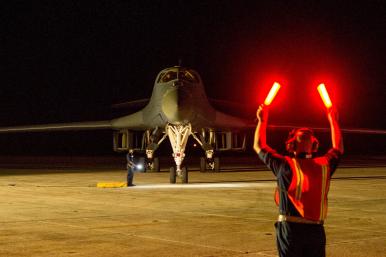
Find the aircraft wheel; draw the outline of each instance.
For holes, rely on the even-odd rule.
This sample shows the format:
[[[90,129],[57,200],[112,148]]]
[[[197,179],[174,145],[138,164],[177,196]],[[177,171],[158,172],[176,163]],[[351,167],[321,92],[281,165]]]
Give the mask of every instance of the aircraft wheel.
[[[187,184],[188,182],[188,172],[187,167],[183,167],[182,170],[182,182],[183,184]]]
[[[146,171],[153,172],[158,172],[160,171],[159,158],[157,157],[155,158],[150,162],[148,164],[146,167]]]
[[[159,172],[160,170],[160,165],[159,158],[157,157],[154,158],[153,167],[153,171],[155,172]]]
[[[175,184],[176,182],[176,171],[175,167],[171,167],[170,170],[170,184]]]
[[[219,157],[215,157],[214,160],[214,170],[215,172],[219,172],[220,170],[220,164]]]
[[[201,157],[200,160],[200,172],[205,172],[206,170],[206,161],[205,157]]]

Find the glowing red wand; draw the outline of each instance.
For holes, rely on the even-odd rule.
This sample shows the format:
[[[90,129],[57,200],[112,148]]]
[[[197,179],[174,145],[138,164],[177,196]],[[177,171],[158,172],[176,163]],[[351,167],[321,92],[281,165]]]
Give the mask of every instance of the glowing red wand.
[[[324,84],[323,83],[321,84],[317,87],[317,89],[323,101],[325,106],[327,107],[325,108],[330,108],[332,105],[332,103],[329,96]]]
[[[270,105],[273,100],[278,92],[280,88],[281,87],[279,83],[275,82],[272,87],[267,96],[264,102],[264,105],[268,106],[269,105]]]

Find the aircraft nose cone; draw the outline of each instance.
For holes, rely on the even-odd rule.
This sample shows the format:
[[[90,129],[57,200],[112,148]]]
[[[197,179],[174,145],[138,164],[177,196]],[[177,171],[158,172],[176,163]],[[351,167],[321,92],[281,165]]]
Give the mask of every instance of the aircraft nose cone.
[[[169,122],[184,122],[190,120],[193,114],[192,105],[192,95],[188,91],[181,88],[175,88],[170,90],[164,95],[162,105],[162,109]]]

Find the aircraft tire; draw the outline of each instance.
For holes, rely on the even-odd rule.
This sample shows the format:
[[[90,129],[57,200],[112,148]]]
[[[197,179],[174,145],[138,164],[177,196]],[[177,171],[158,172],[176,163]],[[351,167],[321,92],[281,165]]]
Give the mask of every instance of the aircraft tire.
[[[176,182],[176,171],[175,167],[171,167],[170,170],[170,184],[175,184]]]
[[[188,182],[188,172],[187,167],[183,167],[182,170],[182,182],[183,184],[187,184]]]
[[[148,165],[146,165],[146,171],[149,172],[159,172],[160,170],[159,159],[160,158],[156,157],[151,161],[153,162],[148,162]]]
[[[205,157],[200,157],[200,172],[206,172],[206,162]]]
[[[215,157],[214,160],[214,172],[219,172],[220,170],[220,162],[219,157]]]
[[[151,171],[154,172],[159,172],[160,170],[160,164],[158,156],[157,158],[156,156],[153,160],[153,165]]]
[[[158,157],[155,157],[154,160],[154,168],[153,168],[155,172],[159,172],[160,170],[160,162]]]

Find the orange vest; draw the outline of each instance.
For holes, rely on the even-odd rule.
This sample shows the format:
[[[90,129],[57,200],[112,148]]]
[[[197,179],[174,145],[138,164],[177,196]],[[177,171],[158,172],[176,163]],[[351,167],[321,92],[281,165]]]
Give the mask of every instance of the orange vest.
[[[322,157],[311,159],[300,159],[285,157],[292,171],[292,179],[287,192],[289,199],[302,217],[310,220],[321,221],[325,219],[327,215],[327,198],[330,182],[330,169],[326,158]],[[278,190],[275,198],[278,204]]]

